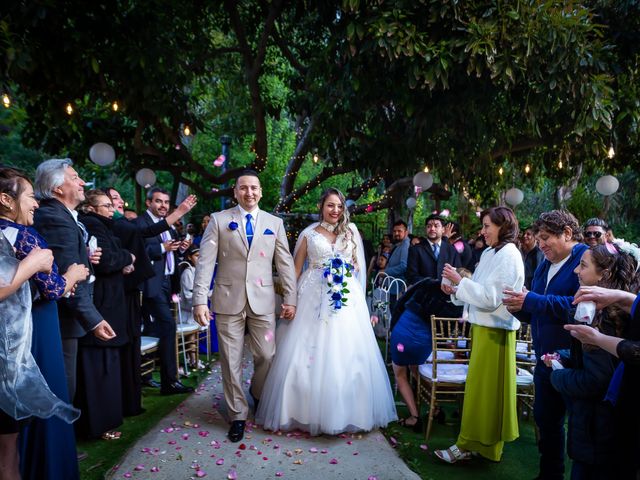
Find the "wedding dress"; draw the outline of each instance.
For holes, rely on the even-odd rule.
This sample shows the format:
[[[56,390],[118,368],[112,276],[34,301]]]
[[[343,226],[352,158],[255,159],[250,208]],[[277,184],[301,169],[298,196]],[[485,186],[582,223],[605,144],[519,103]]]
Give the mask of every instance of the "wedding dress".
[[[300,237],[307,240],[307,267],[298,280],[296,317],[291,321],[281,320],[276,332],[276,354],[268,375],[260,400],[255,423],[273,431],[298,429],[309,432],[313,435],[373,430],[397,419],[395,404],[386,369],[370,323],[363,287],[356,276],[345,276],[346,289],[338,309],[327,282],[326,267],[336,256],[348,264],[354,265],[354,244],[357,257],[362,257],[358,267],[366,274],[361,241],[357,229],[352,226],[347,234],[339,236],[334,244],[316,230],[316,223],[303,231]]]

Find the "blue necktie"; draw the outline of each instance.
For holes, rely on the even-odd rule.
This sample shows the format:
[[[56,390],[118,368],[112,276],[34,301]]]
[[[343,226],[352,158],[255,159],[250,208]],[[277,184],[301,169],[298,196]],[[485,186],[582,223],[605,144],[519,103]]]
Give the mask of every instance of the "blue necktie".
[[[433,244],[433,249],[434,255],[436,259],[436,261],[439,257],[439,250],[440,248],[438,244]]]
[[[254,233],[252,224],[251,223],[252,216],[249,212],[247,215],[246,213],[246,235],[249,246],[250,247],[252,246],[251,245]]]

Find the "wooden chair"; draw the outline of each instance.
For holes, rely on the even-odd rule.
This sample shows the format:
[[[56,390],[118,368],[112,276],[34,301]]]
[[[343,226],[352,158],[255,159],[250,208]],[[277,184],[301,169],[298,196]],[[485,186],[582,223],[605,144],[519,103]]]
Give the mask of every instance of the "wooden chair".
[[[426,440],[430,437],[436,406],[445,403],[461,403],[463,398],[471,348],[470,324],[462,319],[456,318],[437,317],[432,315],[431,320],[432,344],[432,354],[425,364],[419,365],[418,386],[418,402],[426,401],[429,405],[426,432]]]
[[[141,338],[141,376],[152,373],[155,369],[155,361],[156,353],[158,349],[159,339],[155,337],[143,336]]]
[[[536,363],[536,356],[533,347],[531,332],[531,325],[522,323],[520,328],[517,332],[516,341],[516,356],[517,378],[516,376],[517,392],[518,408],[521,418],[525,411],[530,419],[533,410],[533,402],[535,394],[533,379],[533,373]]]

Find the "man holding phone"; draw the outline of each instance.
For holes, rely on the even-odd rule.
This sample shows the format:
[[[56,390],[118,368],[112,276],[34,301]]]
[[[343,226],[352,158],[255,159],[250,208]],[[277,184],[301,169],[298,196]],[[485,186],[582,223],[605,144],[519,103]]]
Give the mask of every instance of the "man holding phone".
[[[152,263],[155,275],[144,281],[142,288],[143,298],[142,308],[145,335],[153,336],[159,338],[158,350],[161,370],[161,393],[166,395],[192,392],[193,388],[183,385],[178,379],[175,344],[176,325],[171,312],[171,278],[177,270],[177,258],[176,251],[181,248],[185,250],[188,246],[188,242],[178,240],[174,229],[169,229],[156,236],[145,238],[145,250]],[[170,197],[166,190],[159,188],[153,188],[148,191],[146,201],[147,211],[135,220],[141,228],[157,223],[168,215],[170,204]]]

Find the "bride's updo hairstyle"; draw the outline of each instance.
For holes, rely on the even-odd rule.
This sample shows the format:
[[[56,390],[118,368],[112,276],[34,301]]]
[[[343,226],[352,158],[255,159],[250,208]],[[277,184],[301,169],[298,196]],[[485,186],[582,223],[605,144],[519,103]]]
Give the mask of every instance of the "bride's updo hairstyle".
[[[331,187],[324,191],[319,200],[319,212],[320,222],[324,221],[323,214],[323,208],[327,198],[331,195],[336,195],[339,199],[343,208],[343,212],[335,227],[334,233],[337,235],[343,234],[348,231],[349,217],[349,213],[346,204],[346,200],[342,192],[335,188]]]

